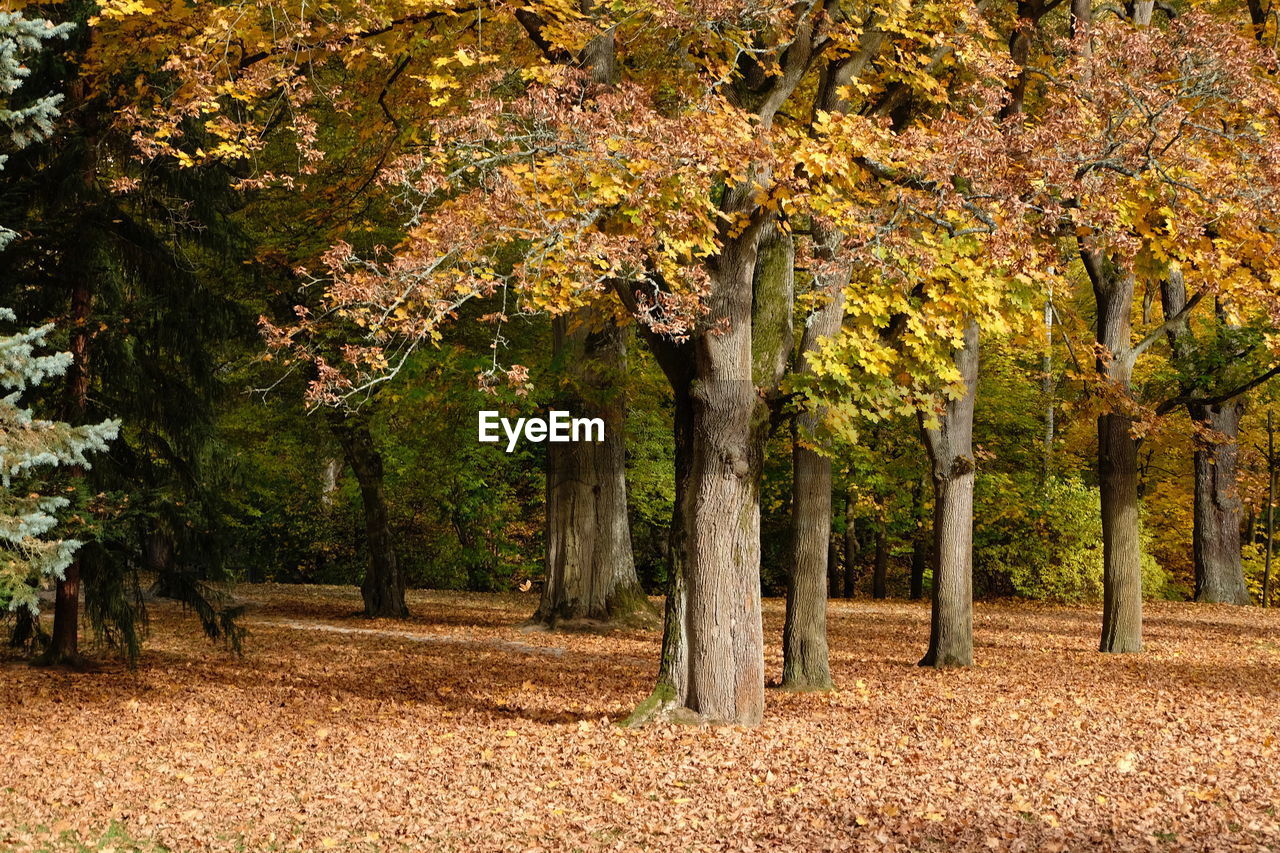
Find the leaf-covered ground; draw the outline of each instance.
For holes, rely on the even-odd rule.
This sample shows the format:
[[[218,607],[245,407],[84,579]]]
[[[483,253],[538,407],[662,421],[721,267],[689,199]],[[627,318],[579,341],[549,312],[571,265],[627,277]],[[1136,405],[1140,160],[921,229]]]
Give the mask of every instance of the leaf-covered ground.
[[[927,638],[927,604],[833,601],[831,646],[838,693],[800,695],[769,691],[766,723],[753,729],[659,726],[633,731],[615,725],[645,694],[652,678],[659,637],[645,633],[569,636],[521,632],[517,626],[536,604],[532,597],[416,592],[408,624],[353,618],[359,598],[349,589],[254,586],[238,591],[251,602],[248,654],[239,660],[196,639],[190,619],[175,608],[156,606],[147,654],[135,672],[113,664],[85,674],[33,669],[11,657],[0,659],[0,849],[674,850],[735,849],[1276,849],[1280,846],[1280,616],[1274,612],[1183,604],[1149,605],[1145,655],[1110,657],[1096,653],[1097,613],[1091,609],[979,604],[977,614],[978,667],[965,671],[927,672],[914,666]],[[781,602],[768,601],[769,671],[777,677]]]

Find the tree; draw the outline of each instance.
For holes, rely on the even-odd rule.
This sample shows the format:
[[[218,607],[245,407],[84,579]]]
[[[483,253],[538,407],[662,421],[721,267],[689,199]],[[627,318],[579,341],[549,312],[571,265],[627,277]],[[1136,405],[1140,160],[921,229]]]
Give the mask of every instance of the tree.
[[[1139,357],[1185,320],[1198,305],[1219,302],[1237,315],[1268,310],[1266,257],[1273,249],[1274,235],[1260,224],[1276,216],[1274,134],[1270,124],[1279,90],[1268,71],[1274,60],[1229,26],[1198,13],[1179,17],[1164,27],[1151,26],[1153,3],[1134,3],[1131,20],[1093,22],[1088,3],[1074,3],[1072,18],[1076,41],[1040,88],[1018,145],[1028,153],[1026,186],[1039,208],[1051,212],[1051,240],[1071,239],[1092,291],[1096,333],[1094,398],[1098,408],[1098,477],[1101,488],[1105,556],[1102,652],[1141,651],[1141,567],[1137,489],[1138,447],[1152,415],[1135,393],[1135,371]],[[1195,283],[1185,301],[1158,326],[1135,336],[1133,324],[1140,291],[1156,292],[1173,274]]]
[[[0,337],[0,384],[12,392],[0,400],[0,504],[0,539],[4,545],[0,569],[0,602],[13,612],[23,607],[32,618],[38,613],[36,589],[49,576],[57,581],[59,609],[78,607],[79,590],[78,577],[71,571],[80,542],[74,539],[43,539],[58,523],[56,512],[70,505],[67,497],[43,496],[27,487],[20,495],[14,489],[14,478],[28,479],[38,467],[62,465],[83,469],[89,467],[87,453],[103,451],[119,431],[119,420],[79,426],[34,418],[30,410],[19,406],[19,397],[25,389],[66,372],[73,362],[71,354],[39,355],[54,327],[50,324]],[[42,19],[26,20],[20,13],[0,12],[0,96],[6,97],[0,118],[8,127],[7,140],[19,148],[51,134],[60,96],[39,96],[26,106],[12,106],[8,103],[28,73],[22,59],[42,49],[44,41],[67,37],[70,26],[56,26]],[[46,661],[57,664],[78,664],[80,659],[75,641],[51,648]],[[15,236],[13,232],[0,228],[0,250]],[[16,315],[9,309],[0,309],[0,319],[16,322]]]
[[[575,417],[600,418],[604,424],[604,439],[597,442],[549,444],[547,452],[546,577],[541,599],[532,622],[551,628],[590,624],[649,624],[657,616],[639,584],[636,572],[628,518],[625,456],[625,406],[626,350],[625,332],[610,318],[602,329],[570,328],[570,317],[554,320],[554,358],[566,379],[553,405],[573,413]]]

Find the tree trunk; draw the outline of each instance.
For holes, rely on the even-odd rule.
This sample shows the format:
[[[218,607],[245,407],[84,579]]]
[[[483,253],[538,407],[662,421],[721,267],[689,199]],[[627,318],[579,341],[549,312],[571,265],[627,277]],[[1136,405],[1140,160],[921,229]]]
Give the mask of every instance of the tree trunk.
[[[856,506],[851,491],[846,494],[846,527],[844,539],[845,543],[845,557],[843,579],[843,597],[849,599],[854,597],[856,589],[858,561],[860,557],[857,530]]]
[[[832,535],[829,540],[827,551],[828,597],[832,598],[839,597],[841,581],[840,568],[838,554],[839,552],[835,535]]]
[[[1274,421],[1272,411],[1268,409],[1267,426],[1268,439],[1267,458],[1268,484],[1265,532],[1264,572],[1261,604],[1264,608],[1269,607],[1273,552],[1274,516],[1277,469],[1274,442]]]
[[[758,230],[751,228],[726,243],[713,269],[707,323],[685,344],[674,345],[646,331],[646,336],[672,386],[675,399],[675,466],[676,498],[672,534],[672,584],[667,603],[661,661],[656,688],[627,720],[636,725],[656,716],[722,723],[755,724],[762,718],[764,701],[763,633],[760,606],[759,481],[769,412],[753,378],[752,301]],[[622,297],[632,307],[633,294]]]
[[[330,419],[333,429],[359,485],[364,509],[366,542],[369,550],[369,566],[361,586],[365,617],[406,619],[409,615],[405,599],[405,580],[397,559],[385,496],[383,462],[375,444],[366,418],[358,414],[346,414],[334,411]]]
[[[755,258],[755,239],[738,239],[727,242],[714,268],[709,323],[725,318],[728,327],[699,334],[694,342],[696,378],[692,389],[693,439],[688,501],[692,511],[686,520],[689,681],[684,706],[710,722],[757,724],[763,716],[764,696],[763,638],[760,602],[759,476],[762,452],[761,419],[768,416],[753,379],[752,336],[752,286]]]
[[[1123,411],[1112,411],[1098,417],[1098,470],[1104,550],[1104,591],[1101,651],[1114,653],[1142,651],[1142,601],[1138,498],[1138,440],[1132,436],[1133,418]],[[1130,330],[1130,318],[1133,307],[1134,279],[1098,251],[1081,250],[1094,289],[1097,312],[1096,338],[1101,350],[1095,368],[1119,396],[1129,397],[1134,356]]]
[[[927,568],[929,552],[928,529],[926,524],[923,483],[918,480],[913,490],[913,511],[915,525],[912,538],[912,552],[909,596],[911,600],[920,600],[923,596],[924,575]]]
[[[69,324],[71,332],[69,349],[73,360],[67,374],[66,421],[76,425],[83,423],[87,413],[87,401],[90,378],[90,335],[88,327],[91,313],[93,295],[86,277],[81,275],[74,284],[71,296]],[[78,651],[79,603],[81,591],[81,558],[77,553],[56,584],[53,626],[51,640],[41,658],[41,662],[56,665],[80,665],[84,661]],[[74,465],[69,471],[74,480],[84,480],[84,469]]]
[[[976,321],[970,321],[965,328],[963,347],[955,353],[955,364],[967,389],[961,398],[947,400],[936,414],[937,426],[929,425],[922,414],[922,432],[931,463],[935,495],[931,632],[929,648],[919,665],[942,668],[973,665],[972,598],[972,538],[975,467],[972,449],[972,432],[976,399],[979,355],[979,330]]]
[[[656,611],[645,596],[636,575],[627,510],[625,459],[625,404],[619,380],[626,369],[626,346],[623,331],[610,321],[603,331],[570,330],[568,317],[554,322],[554,358],[567,371],[568,389],[557,405],[580,417],[597,417],[605,420],[604,441],[547,444],[546,582],[533,622],[551,629],[606,623],[655,625]]]
[[[1205,429],[1215,431],[1228,439],[1224,444],[1193,436],[1194,456],[1193,551],[1196,601],[1245,605],[1251,602],[1245,583],[1241,558],[1240,502],[1237,485],[1239,447],[1237,443],[1239,424],[1244,408],[1244,403],[1237,398],[1212,405],[1189,403],[1186,408],[1192,421]],[[1161,286],[1161,301],[1166,321],[1180,317],[1188,302],[1184,279],[1180,272],[1172,270]],[[1169,329],[1167,335],[1175,360],[1184,361],[1193,357],[1195,342],[1189,323],[1184,318]],[[1181,390],[1187,398],[1209,395],[1207,383],[1186,383]]]
[[[1238,429],[1244,406],[1241,402],[1230,401],[1219,405],[1192,407],[1192,416],[1204,426],[1230,439],[1226,443],[1198,442],[1194,455],[1194,512],[1193,545],[1196,581],[1195,601],[1244,605],[1252,603],[1245,582],[1241,557],[1240,519],[1241,505],[1237,489]]]
[[[886,522],[882,517],[878,522],[876,533],[875,550],[873,574],[873,599],[882,600],[887,597],[888,538]]]
[[[793,478],[791,556],[784,627],[782,688],[803,690],[832,688],[826,632],[826,580],[830,563],[833,466],[829,457],[813,448],[824,413],[821,408],[807,407],[798,412],[793,423]],[[809,356],[818,352],[825,341],[839,331],[843,316],[844,292],[848,279],[847,271],[840,269],[814,279],[822,302],[808,317],[797,355],[796,372],[803,378],[814,374]],[[827,259],[835,252],[835,236],[818,239],[820,254]],[[794,256],[786,260],[794,267]]]
[[[789,689],[829,689],[832,685],[829,666],[826,630],[826,581],[830,541],[832,468],[829,458],[801,444],[798,434],[793,452],[792,547],[791,564],[788,580],[783,642],[783,662],[782,687]]]

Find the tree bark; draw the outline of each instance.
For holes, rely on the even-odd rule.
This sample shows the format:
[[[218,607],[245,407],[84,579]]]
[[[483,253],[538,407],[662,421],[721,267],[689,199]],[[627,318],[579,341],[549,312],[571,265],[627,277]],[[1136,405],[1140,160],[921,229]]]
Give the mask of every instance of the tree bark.
[[[409,614],[405,599],[405,580],[397,559],[385,496],[383,461],[374,441],[366,417],[359,414],[346,414],[334,411],[331,416],[331,425],[360,487],[365,519],[365,533],[370,560],[361,588],[365,617],[406,619]]]
[[[656,623],[656,613],[640,586],[635,569],[627,509],[625,459],[625,403],[620,380],[626,369],[625,334],[610,320],[602,331],[570,330],[567,317],[554,321],[554,359],[567,370],[567,389],[557,405],[580,417],[599,417],[605,422],[604,441],[547,444],[546,581],[533,622],[551,629],[596,624],[632,624],[646,626]]]
[[[973,665],[972,598],[972,538],[975,467],[972,449],[972,432],[976,399],[979,356],[979,330],[976,321],[970,321],[965,328],[963,345],[955,354],[955,363],[966,389],[960,398],[947,400],[936,414],[937,426],[929,425],[923,414],[921,428],[931,463],[935,495],[934,514],[933,582],[930,645],[919,665],[942,668]]]
[[[788,580],[784,630],[782,688],[802,690],[830,689],[833,685],[830,673],[826,627],[826,588],[831,546],[832,466],[830,457],[811,447],[824,414],[821,408],[804,408],[793,420],[793,481],[790,570]],[[840,271],[815,277],[822,303],[808,316],[798,352],[796,371],[801,377],[813,375],[809,355],[818,352],[824,341],[840,331],[847,274]],[[818,241],[824,257],[834,253],[834,238]]]
[[[770,409],[763,390],[776,388],[778,376],[756,379],[762,369],[780,364],[752,334],[756,255],[761,234],[760,225],[749,225],[742,233],[728,239],[710,267],[712,281],[706,321],[689,340],[679,345],[645,330],[645,335],[672,387],[675,399],[676,506],[672,534],[672,587],[668,597],[661,662],[656,689],[627,720],[635,725],[656,716],[719,723],[756,724],[762,719],[764,700],[763,632],[760,605],[759,487]],[[772,336],[778,346],[790,347],[790,338],[781,329]],[[634,310],[635,297],[621,288],[624,303]],[[727,200],[726,209],[739,209],[741,201]],[[760,307],[774,308],[766,297]],[[790,309],[776,315],[789,319]],[[732,194],[749,192],[742,186]]]
[[[1132,395],[1131,377],[1134,358],[1130,325],[1134,294],[1134,278],[1100,252],[1082,248],[1082,257],[1093,286],[1097,311],[1096,341],[1101,346],[1095,368],[1120,399],[1110,411],[1098,417],[1098,470],[1104,550],[1104,599],[1100,650],[1111,654],[1142,651],[1142,601],[1138,498],[1138,441],[1132,434],[1133,418],[1123,410],[1123,401]]]
[[[1245,582],[1241,557],[1240,515],[1242,507],[1237,488],[1238,454],[1237,436],[1244,405],[1236,400],[1217,405],[1192,407],[1192,417],[1204,426],[1226,437],[1226,443],[1198,441],[1194,454],[1194,507],[1193,548],[1195,568],[1195,601],[1244,605],[1252,603]]]
[[[1245,582],[1241,558],[1240,501],[1237,487],[1239,422],[1244,410],[1243,401],[1237,398],[1212,405],[1189,403],[1186,410],[1193,423],[1227,437],[1225,444],[1194,436],[1193,551],[1196,601],[1245,605],[1251,603]],[[1167,321],[1181,316],[1188,302],[1183,275],[1172,270],[1161,286],[1162,310]],[[1169,329],[1167,337],[1176,360],[1185,361],[1192,356],[1196,341],[1185,317]],[[1210,392],[1205,382],[1188,382],[1181,389],[1184,397],[1206,396]]]

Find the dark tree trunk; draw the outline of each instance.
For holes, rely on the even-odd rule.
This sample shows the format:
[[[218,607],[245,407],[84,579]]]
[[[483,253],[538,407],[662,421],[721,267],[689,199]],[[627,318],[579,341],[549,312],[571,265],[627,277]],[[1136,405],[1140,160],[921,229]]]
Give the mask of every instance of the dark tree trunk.
[[[919,600],[923,598],[923,587],[924,575],[927,567],[929,550],[926,529],[920,528],[913,540],[910,586],[910,591],[909,595],[911,600]]]
[[[1195,472],[1193,546],[1196,580],[1195,601],[1244,605],[1252,603],[1245,584],[1241,556],[1240,522],[1241,504],[1237,489],[1238,449],[1237,438],[1244,403],[1230,401],[1219,405],[1192,407],[1191,416],[1204,426],[1226,437],[1226,443],[1198,442],[1194,455]]]
[[[844,550],[843,597],[849,599],[855,596],[860,553],[857,530],[856,506],[851,492],[846,495],[846,527],[844,539]]]
[[[67,374],[66,420],[73,424],[83,423],[87,412],[87,403],[90,380],[90,333],[88,327],[91,315],[93,295],[86,278],[82,273],[72,289],[69,323],[71,332],[69,349],[73,360]],[[78,554],[65,569],[56,586],[52,636],[41,660],[50,664],[80,665],[84,660],[78,652],[79,618],[81,587],[81,559]],[[78,465],[69,470],[73,479],[82,480],[85,472]]]
[[[925,513],[923,482],[918,482],[913,490],[915,525],[912,538],[912,552],[909,596],[911,600],[920,600],[923,596],[924,575],[928,565],[929,550],[928,531]]]
[[[408,610],[405,600],[405,580],[397,559],[384,490],[382,457],[377,449],[366,418],[358,414],[347,414],[335,411],[331,417],[332,427],[360,487],[365,519],[365,533],[370,561],[361,589],[365,616],[372,618],[408,618]]]
[[[1104,548],[1104,591],[1101,651],[1115,653],[1142,651],[1142,601],[1138,490],[1138,440],[1132,435],[1133,419],[1123,411],[1112,411],[1098,417],[1098,476],[1101,495],[1101,514]],[[1115,394],[1126,398],[1132,394],[1131,377],[1135,355],[1131,339],[1130,318],[1133,309],[1134,278],[1096,250],[1081,250],[1093,286],[1097,310],[1096,339],[1102,350],[1096,362],[1096,371],[1112,386]]]
[[[827,570],[829,587],[828,592],[829,598],[839,597],[840,593],[841,580],[839,558],[839,549],[834,535],[832,535],[828,543]]]
[[[832,472],[831,458],[813,448],[823,414],[822,409],[805,409],[797,414],[793,423],[793,483],[791,533],[791,557],[784,624],[782,688],[800,690],[831,689],[826,630],[826,583],[831,554]],[[813,369],[808,356],[818,352],[824,341],[839,331],[843,315],[844,291],[848,276],[839,272],[816,280],[823,303],[809,315],[798,350],[796,370],[802,376],[812,376]],[[828,256],[835,243],[832,238],[821,242]],[[795,263],[791,254],[785,260],[790,267]]]
[[[930,646],[920,665],[940,668],[973,665],[972,598],[972,537],[975,466],[972,449],[972,432],[976,399],[979,355],[979,331],[976,321],[966,325],[963,347],[955,354],[955,364],[966,386],[963,397],[947,401],[935,415],[938,425],[932,426],[922,420],[922,431],[931,462],[935,495],[932,606]]]
[[[879,600],[885,599],[887,595],[888,541],[887,525],[883,519],[879,519],[876,532],[874,564],[873,573],[873,598]]]
[[[620,381],[626,369],[626,346],[623,331],[611,322],[602,331],[570,330],[567,317],[554,322],[554,350],[556,362],[564,368],[567,388],[557,405],[578,417],[599,417],[605,422],[604,441],[547,444],[546,582],[533,622],[551,628],[580,626],[587,623],[655,624],[657,614],[639,585],[634,563],[627,508],[625,460],[625,404]]]

